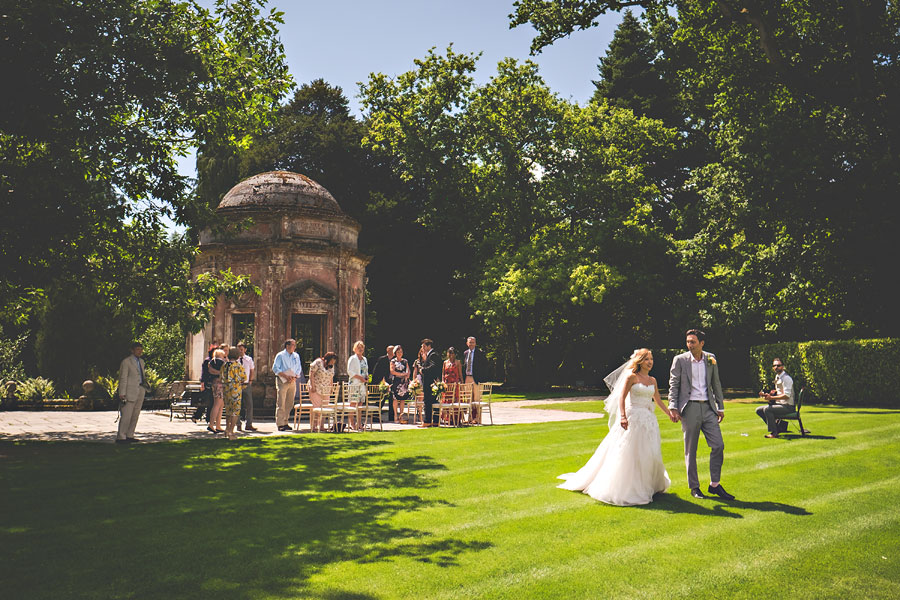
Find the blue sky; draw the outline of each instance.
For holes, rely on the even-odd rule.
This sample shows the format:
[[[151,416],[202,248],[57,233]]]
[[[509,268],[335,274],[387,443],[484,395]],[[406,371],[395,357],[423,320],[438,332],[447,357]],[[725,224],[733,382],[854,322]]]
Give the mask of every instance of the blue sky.
[[[533,30],[529,25],[510,30],[508,15],[513,9],[511,0],[387,0],[379,1],[337,0],[326,1],[282,0],[269,4],[284,12],[284,24],[280,30],[290,71],[298,85],[320,78],[341,87],[350,101],[353,113],[359,115],[358,82],[365,81],[372,71],[395,75],[411,69],[415,58],[423,57],[433,45],[442,51],[452,42],[456,52],[483,52],[475,79],[483,83],[495,72],[498,61],[505,57],[528,59]],[[604,54],[621,16],[614,13],[603,16],[599,27],[574,34],[557,42],[532,59],[539,64],[541,73],[548,85],[562,97],[584,104],[593,92],[592,79],[596,79],[598,58]],[[195,176],[195,159],[191,155],[180,162],[181,173]],[[201,4],[212,7],[212,0],[201,0]]]

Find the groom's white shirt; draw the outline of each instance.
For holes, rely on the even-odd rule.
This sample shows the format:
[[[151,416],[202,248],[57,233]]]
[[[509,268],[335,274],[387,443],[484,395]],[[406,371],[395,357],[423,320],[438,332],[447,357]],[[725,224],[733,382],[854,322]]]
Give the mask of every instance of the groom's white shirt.
[[[706,372],[705,357],[702,353],[700,360],[696,360],[691,354],[691,386],[690,401],[704,401],[708,400],[708,394],[706,380]]]

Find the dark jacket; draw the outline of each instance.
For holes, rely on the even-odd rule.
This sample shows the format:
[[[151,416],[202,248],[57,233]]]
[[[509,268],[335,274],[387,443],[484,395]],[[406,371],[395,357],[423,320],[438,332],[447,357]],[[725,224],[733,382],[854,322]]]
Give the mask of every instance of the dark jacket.
[[[488,379],[488,367],[486,355],[478,346],[473,350],[467,349],[464,353],[462,364],[462,369],[464,381],[468,382],[466,371],[470,352],[474,352],[474,356],[472,366],[472,378],[475,383],[482,383]]]
[[[390,360],[387,354],[383,355],[384,356],[379,357],[372,372],[372,384],[375,385],[379,384],[382,380],[386,380],[389,384],[391,382],[390,367]]]
[[[421,368],[422,382],[425,389],[430,393],[431,384],[442,379],[442,369],[443,363],[437,351],[433,350],[426,356]]]

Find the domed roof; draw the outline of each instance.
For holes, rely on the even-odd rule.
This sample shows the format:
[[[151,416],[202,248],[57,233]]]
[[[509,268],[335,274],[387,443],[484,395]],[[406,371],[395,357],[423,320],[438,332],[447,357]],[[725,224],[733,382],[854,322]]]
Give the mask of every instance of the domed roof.
[[[328,190],[307,176],[287,171],[271,171],[252,176],[235,185],[223,198],[216,210],[239,210],[244,211],[292,209],[308,212],[344,215],[337,202]]]

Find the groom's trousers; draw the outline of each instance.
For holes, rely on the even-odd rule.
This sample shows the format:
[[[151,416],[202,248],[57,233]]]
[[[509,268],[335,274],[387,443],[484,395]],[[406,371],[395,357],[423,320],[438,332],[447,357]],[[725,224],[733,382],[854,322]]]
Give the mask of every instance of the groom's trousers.
[[[689,487],[692,489],[700,487],[697,471],[697,464],[696,457],[700,433],[702,432],[711,451],[709,460],[710,476],[710,482],[719,482],[724,458],[724,444],[718,422],[717,413],[710,407],[708,402],[692,402],[687,403],[681,415],[681,421],[684,437],[685,460]]]

